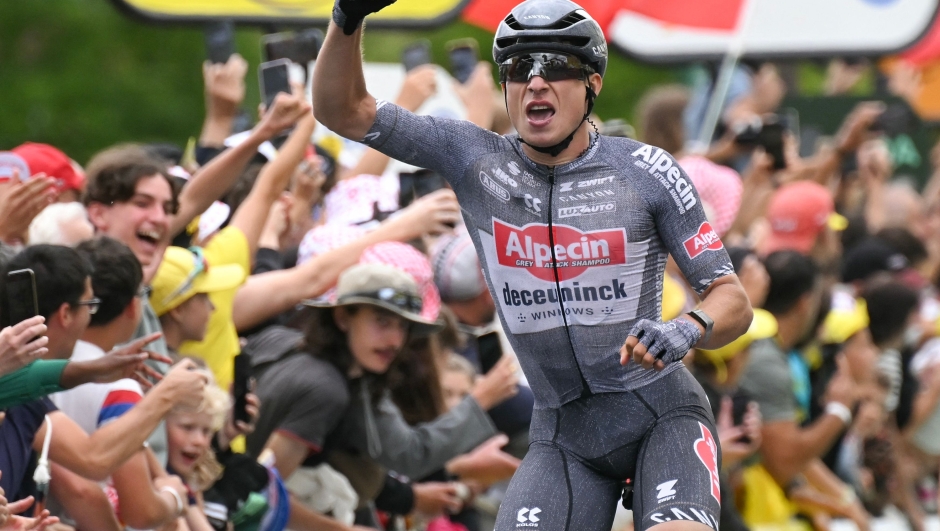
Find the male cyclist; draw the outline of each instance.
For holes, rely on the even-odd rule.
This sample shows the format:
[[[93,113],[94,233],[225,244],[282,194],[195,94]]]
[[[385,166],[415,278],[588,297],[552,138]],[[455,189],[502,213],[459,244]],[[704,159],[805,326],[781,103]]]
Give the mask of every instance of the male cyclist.
[[[455,191],[503,323],[537,400],[531,428],[531,446],[501,505],[496,529],[609,531],[618,499],[629,479],[637,530],[717,530],[720,499],[718,483],[719,451],[712,417],[703,392],[680,361],[691,347],[718,348],[745,332],[753,315],[723,245],[709,225],[689,179],[667,152],[629,139],[602,137],[588,128],[588,118],[607,66],[607,46],[599,25],[570,0],[529,0],[515,7],[498,28],[493,49],[509,114],[518,135],[500,136],[465,122],[417,116],[367,93],[361,66],[361,21],[394,0],[337,0],[331,27],[317,62],[314,80],[314,107],[319,120],[333,130],[398,159],[445,175]],[[695,311],[662,324],[660,302],[665,262],[670,252],[703,301]]]

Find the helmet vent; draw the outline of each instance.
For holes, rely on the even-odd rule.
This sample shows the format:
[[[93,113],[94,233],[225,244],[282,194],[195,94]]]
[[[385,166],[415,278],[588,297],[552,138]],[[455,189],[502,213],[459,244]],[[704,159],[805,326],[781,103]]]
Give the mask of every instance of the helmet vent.
[[[586,19],[586,17],[577,11],[573,11],[564,17],[555,24],[552,25],[552,29],[562,29],[567,28],[573,25]]]
[[[514,16],[510,13],[504,21],[507,26],[514,30],[519,31],[526,29],[518,22]]]

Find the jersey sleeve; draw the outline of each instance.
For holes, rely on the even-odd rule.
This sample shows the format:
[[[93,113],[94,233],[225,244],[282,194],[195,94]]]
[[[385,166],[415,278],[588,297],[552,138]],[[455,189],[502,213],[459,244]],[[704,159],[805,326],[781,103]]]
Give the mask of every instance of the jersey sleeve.
[[[670,154],[659,148],[643,145],[633,153],[634,165],[650,175],[646,176],[653,215],[659,235],[693,289],[701,294],[718,278],[734,273],[732,264],[722,242],[707,219],[699,196],[687,174]]]
[[[455,186],[471,162],[481,155],[499,150],[497,145],[502,137],[466,121],[416,115],[392,103],[378,100],[375,123],[361,142],[366,145],[400,161],[437,172]]]

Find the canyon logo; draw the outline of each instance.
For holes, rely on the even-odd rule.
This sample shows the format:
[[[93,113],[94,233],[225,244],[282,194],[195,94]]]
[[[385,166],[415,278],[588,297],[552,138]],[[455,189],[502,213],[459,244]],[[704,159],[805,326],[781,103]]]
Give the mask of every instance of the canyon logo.
[[[579,276],[590,267],[619,265],[626,264],[626,234],[624,229],[601,230],[586,232],[564,225],[553,224],[553,238],[549,239],[548,224],[529,224],[521,228],[493,219],[493,233],[499,264],[504,266],[525,269],[536,278],[554,283],[556,267],[559,281],[571,280]],[[553,262],[551,242],[554,241],[554,257],[557,262]]]

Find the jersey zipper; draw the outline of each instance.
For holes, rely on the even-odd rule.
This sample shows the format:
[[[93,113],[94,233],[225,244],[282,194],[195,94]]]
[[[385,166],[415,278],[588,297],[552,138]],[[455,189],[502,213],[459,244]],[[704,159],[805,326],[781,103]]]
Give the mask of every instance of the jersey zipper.
[[[558,261],[555,252],[553,216],[554,211],[553,206],[553,202],[555,178],[555,166],[549,166],[549,178],[548,225],[549,240],[551,257],[558,302],[563,320],[566,333],[574,360],[577,367],[583,388],[582,392],[582,396],[591,392],[585,378],[576,354],[574,342],[573,342],[562,298],[562,292],[557,265]]]

